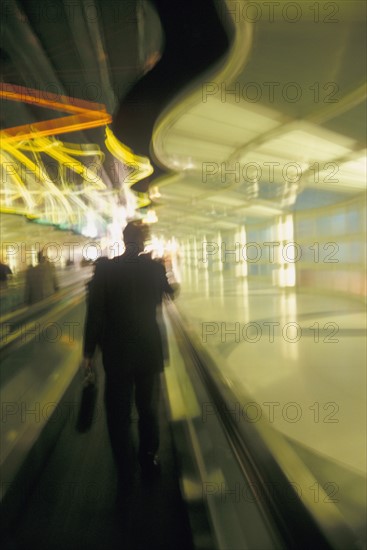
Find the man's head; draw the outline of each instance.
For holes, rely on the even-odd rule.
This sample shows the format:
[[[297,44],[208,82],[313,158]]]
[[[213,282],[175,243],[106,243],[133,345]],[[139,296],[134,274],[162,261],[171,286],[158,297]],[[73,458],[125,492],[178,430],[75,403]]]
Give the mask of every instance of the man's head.
[[[138,253],[142,252],[144,249],[145,242],[149,236],[149,229],[147,225],[138,220],[139,221],[132,221],[127,224],[123,231],[123,237],[126,249],[134,250]]]

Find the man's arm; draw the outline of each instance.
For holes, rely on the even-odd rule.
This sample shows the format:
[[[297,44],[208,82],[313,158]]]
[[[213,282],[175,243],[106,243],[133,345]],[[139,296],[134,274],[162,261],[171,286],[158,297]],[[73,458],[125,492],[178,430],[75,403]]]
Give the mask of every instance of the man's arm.
[[[52,263],[51,265],[51,269],[52,269],[51,273],[52,279],[52,283],[54,291],[57,292],[59,289],[59,284],[55,266]]]
[[[30,267],[28,267],[25,276],[24,296],[24,302],[28,305],[30,305],[31,292],[30,285]]]
[[[161,268],[160,275],[161,286],[162,294],[170,297],[174,300],[176,298],[179,292],[180,287],[179,283],[175,282],[169,282],[168,278],[168,274],[164,266],[165,265],[159,264],[160,268]]]
[[[89,285],[87,299],[87,309],[85,322],[84,341],[83,352],[84,350],[84,357],[88,362],[93,356],[103,331],[105,303],[105,290],[106,270],[105,266],[98,266],[97,264],[95,273]]]

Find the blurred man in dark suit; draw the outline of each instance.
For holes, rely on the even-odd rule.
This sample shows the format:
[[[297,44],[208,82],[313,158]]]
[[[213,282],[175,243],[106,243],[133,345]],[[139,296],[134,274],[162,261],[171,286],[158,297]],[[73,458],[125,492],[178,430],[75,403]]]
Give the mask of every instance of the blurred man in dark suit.
[[[101,347],[105,375],[105,402],[108,428],[111,444],[120,478],[121,489],[130,482],[133,464],[133,454],[130,431],[130,419],[134,396],[138,415],[139,445],[138,456],[143,476],[150,477],[159,471],[159,462],[157,454],[159,443],[158,409],[160,386],[160,373],[163,369],[162,339],[156,317],[156,310],[160,305],[165,294],[172,296],[175,290],[168,282],[163,265],[152,259],[149,254],[142,254],[147,236],[147,226],[139,222],[129,222],[123,232],[125,251],[122,255],[97,265],[94,276],[90,285],[85,329],[84,348],[85,368],[92,368],[92,360],[97,344]]]
[[[42,251],[37,254],[38,259],[38,263],[34,268],[32,265],[27,268],[25,282],[25,302],[27,305],[31,305],[48,297],[59,290],[59,284],[54,264],[49,261]]]
[[[12,271],[8,265],[0,260],[0,290],[3,288],[7,288],[7,285],[8,277],[12,275]]]

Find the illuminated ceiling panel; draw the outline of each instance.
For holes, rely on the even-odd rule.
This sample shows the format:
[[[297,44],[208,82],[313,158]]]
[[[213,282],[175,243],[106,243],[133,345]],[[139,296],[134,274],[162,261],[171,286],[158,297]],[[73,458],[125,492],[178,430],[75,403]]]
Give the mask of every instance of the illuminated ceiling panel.
[[[307,124],[305,130],[302,129],[302,124],[300,124],[301,128],[290,132],[286,132],[280,137],[267,141],[256,149],[257,151],[270,152],[275,155],[284,156],[284,152],[287,152],[287,156],[292,159],[300,159],[311,162],[318,161],[326,161],[341,157],[350,154],[355,144],[353,140],[346,138],[328,131],[325,131],[315,126],[312,131]]]
[[[219,194],[211,196],[210,198],[210,202],[215,205],[230,207],[237,207],[242,203],[241,198],[238,194],[236,195],[232,195],[228,192],[224,192]]]
[[[184,200],[186,201],[199,193],[197,187],[186,185],[175,184],[173,189],[173,186],[166,186],[161,189],[161,198],[163,203],[167,198],[172,197],[178,200]]]
[[[165,143],[165,153],[168,158],[168,163],[171,167],[175,166],[181,170],[186,168],[189,160],[200,164],[204,161],[211,161],[216,160],[219,162],[226,159],[233,149],[218,142],[212,141],[203,141],[197,140],[184,136],[172,132],[169,138]],[[174,160],[177,164],[175,165]]]
[[[211,226],[211,232],[214,230],[218,231],[218,230],[222,231],[229,230],[233,230],[238,227],[239,223],[238,219],[234,218],[232,222],[228,221],[224,221],[223,219],[219,219],[217,222],[215,218],[214,218],[211,223],[210,228]],[[242,224],[243,220],[241,220]]]
[[[188,114],[181,117],[178,122],[174,125],[174,132],[196,140],[205,140],[209,141],[211,136],[211,140],[216,140],[220,137],[221,143],[228,146],[237,147],[245,141],[249,141],[258,135],[258,131],[252,130],[237,125],[228,120],[226,121],[215,121],[199,115]]]
[[[186,171],[183,178],[182,177],[172,185],[168,184],[161,187],[162,197],[169,196],[173,193],[175,196],[188,198],[190,197],[203,195],[209,193],[218,191],[218,185],[211,185],[207,182],[203,181],[200,173],[193,173]]]
[[[249,104],[243,101],[238,103],[228,100],[222,101],[218,98],[210,97],[206,103],[202,102],[195,106],[190,108],[189,112],[194,115],[220,123],[229,124],[242,129],[247,130],[252,133],[260,134],[268,131],[278,126],[282,117],[276,112],[257,104]]]
[[[367,150],[364,155],[339,165],[338,177],[339,181],[345,185],[358,189],[366,189],[367,181]]]
[[[255,177],[258,182],[283,183],[290,183],[299,181],[309,165],[303,159],[300,155],[295,155],[294,158],[290,155],[287,156],[283,150],[281,155],[276,155],[273,150],[266,150],[262,147],[248,151],[242,157],[236,157],[237,167],[236,173],[238,173],[237,180],[244,183],[252,181]]]
[[[242,210],[246,216],[251,217],[257,218],[266,217],[273,217],[276,215],[282,214],[282,210],[278,208],[275,208],[271,206],[259,205],[250,205]]]

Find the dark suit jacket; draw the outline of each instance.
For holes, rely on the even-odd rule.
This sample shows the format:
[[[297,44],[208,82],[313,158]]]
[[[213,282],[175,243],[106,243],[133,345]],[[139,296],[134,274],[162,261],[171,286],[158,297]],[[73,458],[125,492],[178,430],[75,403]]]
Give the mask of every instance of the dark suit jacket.
[[[123,255],[97,265],[95,274],[89,286],[87,314],[85,326],[84,355],[91,357],[98,344],[102,350],[103,360],[105,368],[129,368],[133,366],[137,366],[150,372],[163,370],[162,340],[156,317],[156,308],[162,301],[164,294],[172,295],[174,291],[168,282],[163,265],[153,260],[146,254],[135,257]]]

